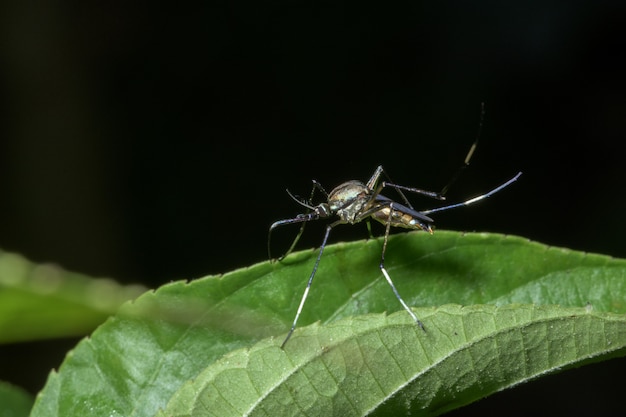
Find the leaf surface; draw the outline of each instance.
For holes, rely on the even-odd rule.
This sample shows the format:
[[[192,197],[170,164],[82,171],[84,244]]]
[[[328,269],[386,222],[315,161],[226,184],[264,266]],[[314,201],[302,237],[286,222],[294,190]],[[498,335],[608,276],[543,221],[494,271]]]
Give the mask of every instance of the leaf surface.
[[[366,406],[353,406],[352,410],[415,410],[417,398],[411,391],[420,391],[419,401],[430,414],[457,407],[502,388],[585,360],[622,354],[626,288],[626,260],[547,247],[518,237],[487,234],[465,234],[439,231],[433,236],[417,233],[403,233],[390,238],[386,261],[387,269],[403,297],[425,323],[427,332],[416,331],[407,314],[390,315],[370,314],[403,310],[379,271],[381,239],[331,245],[327,247],[297,329],[284,351],[276,351],[291,324],[317,252],[308,250],[291,255],[282,263],[262,263],[224,275],[168,284],[129,303],[71,352],[57,373],[52,373],[34,408],[33,416],[115,415],[134,416],[154,415],[172,399],[171,408],[180,403],[177,396],[193,396],[198,400],[189,406],[207,409],[203,393],[209,386],[210,375],[219,375],[228,355],[259,360],[258,352],[266,348],[277,360],[263,359],[266,374],[258,374],[257,379],[285,381],[266,392],[258,391],[258,407],[249,408],[256,412],[276,392],[290,389],[286,382],[313,377],[302,372],[307,366],[320,366],[331,352],[340,352],[346,362],[354,355],[358,372],[369,370],[371,361],[404,353],[403,358],[418,364],[397,362],[396,369],[410,368],[400,389],[396,381],[380,387],[381,394]],[[322,378],[315,386],[319,396],[310,400],[324,406],[310,413],[323,415],[330,403],[333,410],[346,410],[335,405],[342,393]],[[563,344],[582,346],[587,337],[591,346],[561,363],[554,360]],[[550,338],[554,326],[564,326],[578,333],[558,344]],[[541,351],[524,372],[511,368],[535,349]],[[286,380],[275,372],[282,362],[279,356],[284,354],[293,366],[286,368]],[[493,369],[483,363],[500,365],[491,382],[483,380],[480,371]],[[230,376],[252,372],[240,362],[231,362]],[[381,382],[380,368],[372,367],[370,384]],[[454,365],[469,359],[471,366],[460,373]],[[355,370],[344,363],[344,375],[352,374]],[[245,385],[232,382],[231,386],[246,389]],[[319,320],[324,325],[304,327]],[[568,330],[556,333],[562,339]],[[605,332],[603,327],[611,325],[613,330]],[[496,349],[497,355],[483,356]],[[430,399],[421,398],[430,391]],[[186,414],[176,407],[175,413]]]
[[[67,271],[57,266],[49,264],[34,264],[20,255],[0,251],[0,343],[5,343],[36,340],[54,337],[64,337],[81,335],[91,331],[108,317],[113,314],[122,303],[141,294],[145,289],[137,285],[123,286],[109,279],[95,279],[79,274]]]
[[[372,416],[432,416],[466,404],[494,392],[580,362],[624,354],[626,343],[626,316],[594,313],[589,310],[548,306],[515,305],[502,307],[479,305],[468,307],[447,305],[436,309],[419,309],[429,332],[423,333],[408,316],[399,312],[392,315],[364,315],[335,322],[324,327],[311,326],[300,332],[288,349],[282,350],[275,340],[266,339],[248,349],[241,349],[227,355],[206,369],[191,383],[183,386],[160,416],[298,416],[303,415]]]
[[[0,416],[15,417],[24,417],[28,416],[34,400],[32,396],[22,389],[13,385],[0,381]]]

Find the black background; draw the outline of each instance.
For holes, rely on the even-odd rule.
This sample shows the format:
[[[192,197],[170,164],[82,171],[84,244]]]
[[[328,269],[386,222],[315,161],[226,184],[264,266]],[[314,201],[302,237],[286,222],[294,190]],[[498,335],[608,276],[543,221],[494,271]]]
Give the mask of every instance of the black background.
[[[475,158],[449,193],[450,202],[472,197],[523,171],[520,181],[486,202],[436,216],[438,228],[517,234],[552,245],[625,257],[624,140],[626,136],[626,4],[622,1],[529,1],[523,2],[283,2],[216,1],[159,8],[149,2],[4,2],[0,9],[0,246],[38,262],[52,261],[72,270],[155,287],[169,281],[219,273],[266,259],[267,228],[274,221],[301,211],[284,190],[307,196],[313,178],[330,188],[348,179],[367,179],[381,163],[397,183],[439,191],[460,165],[475,136],[480,119],[480,102],[487,104],[484,126]],[[461,410],[463,415],[491,411],[547,414],[558,412],[603,414],[620,405],[624,359],[559,375],[500,394]],[[75,340],[2,346],[0,378],[17,383],[36,393],[42,386],[49,368],[57,367]],[[365,227],[344,227],[334,232],[335,241],[367,237]],[[312,227],[302,247],[318,245],[322,229]],[[437,202],[415,196],[415,207],[432,208]]]

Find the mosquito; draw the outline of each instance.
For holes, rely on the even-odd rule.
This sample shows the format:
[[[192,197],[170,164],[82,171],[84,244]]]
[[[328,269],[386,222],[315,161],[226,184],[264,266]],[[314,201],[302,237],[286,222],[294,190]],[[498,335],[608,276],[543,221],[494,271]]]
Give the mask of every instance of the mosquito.
[[[290,329],[281,346],[283,348],[293,334],[302,311],[331,231],[336,226],[342,224],[355,224],[364,220],[368,222],[373,219],[385,225],[385,230],[379,268],[399,302],[421,329],[425,330],[423,324],[402,298],[385,267],[385,255],[391,227],[398,227],[415,230],[422,230],[432,234],[434,221],[428,214],[470,205],[485,199],[507,187],[517,180],[522,173],[520,172],[507,181],[485,193],[469,199],[465,201],[423,211],[416,211],[402,192],[409,192],[445,201],[445,194],[452,182],[456,180],[460,171],[468,165],[476,146],[477,140],[470,149],[460,170],[440,193],[404,186],[382,180],[382,176],[389,178],[381,164],[366,183],[356,180],[346,181],[327,193],[320,183],[314,180],[311,194],[308,200],[296,197],[287,190],[288,195],[308,211],[293,218],[276,221],[270,227],[268,237],[268,254],[271,261],[270,239],[272,231],[279,226],[301,223],[303,224],[287,252],[276,260],[280,261],[292,252],[302,235],[307,222],[334,217],[334,221],[328,224],[315,262]],[[384,188],[394,188],[402,198],[402,204],[381,194]],[[326,201],[316,205],[312,203],[316,191],[322,192]]]

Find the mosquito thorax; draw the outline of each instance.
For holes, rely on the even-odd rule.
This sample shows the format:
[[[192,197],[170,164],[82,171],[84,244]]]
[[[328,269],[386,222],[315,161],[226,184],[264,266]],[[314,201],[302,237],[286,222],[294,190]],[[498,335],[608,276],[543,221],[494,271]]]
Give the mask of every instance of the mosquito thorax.
[[[364,183],[355,180],[346,182],[332,190],[328,199],[330,210],[338,216],[343,221],[349,223],[354,223],[362,212],[364,208],[371,200],[372,190],[367,187]]]

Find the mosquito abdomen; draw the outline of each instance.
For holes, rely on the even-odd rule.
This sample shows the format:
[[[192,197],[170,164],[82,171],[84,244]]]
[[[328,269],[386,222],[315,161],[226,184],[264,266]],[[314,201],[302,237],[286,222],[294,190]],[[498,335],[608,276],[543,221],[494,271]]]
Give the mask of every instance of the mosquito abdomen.
[[[391,227],[400,227],[415,230],[424,230],[432,234],[433,232],[431,225],[407,213],[388,207],[384,207],[374,213],[370,216],[384,225],[390,223]],[[391,216],[389,215],[391,210]]]

